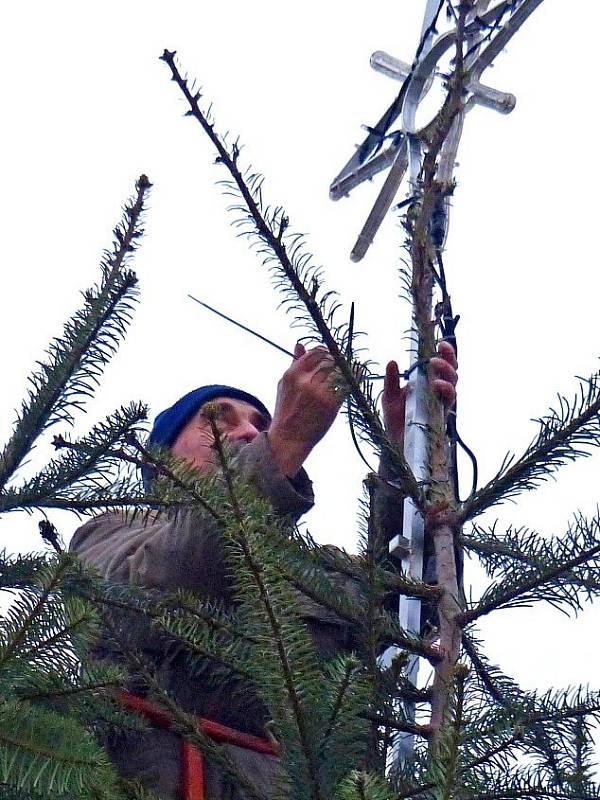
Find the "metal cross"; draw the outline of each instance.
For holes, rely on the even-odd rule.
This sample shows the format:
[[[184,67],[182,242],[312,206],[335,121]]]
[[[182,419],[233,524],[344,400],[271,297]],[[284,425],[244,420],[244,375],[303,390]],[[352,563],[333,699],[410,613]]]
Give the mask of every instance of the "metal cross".
[[[420,43],[414,60],[411,66],[380,51],[373,54],[371,64],[374,69],[403,82],[398,96],[330,186],[330,197],[335,200],[348,195],[351,190],[380,171],[390,168],[384,184],[351,252],[351,259],[356,262],[363,258],[408,173],[408,197],[417,194],[427,128],[416,129],[416,113],[419,105],[436,79],[445,78],[438,68],[439,61],[456,42],[456,28],[437,36],[436,22],[446,0],[426,0]],[[467,97],[442,148],[438,169],[438,180],[450,185],[465,116],[476,104],[504,113],[512,112],[516,101],[514,95],[498,91],[480,83],[481,75],[542,0],[504,0],[488,10],[490,0],[476,0],[466,22],[464,68],[467,76],[466,89]],[[418,481],[425,481],[428,475],[426,430],[428,419],[426,404],[427,380],[424,369],[413,369],[410,374],[411,390],[408,395],[406,411],[405,457]],[[390,552],[401,558],[403,571],[422,580],[423,571],[424,523],[412,501],[407,498],[404,502],[403,530],[390,541]],[[401,597],[399,609],[400,624],[407,631],[420,633],[421,601],[415,598]],[[414,736],[398,735],[395,745],[394,759],[406,764],[414,750]],[[448,226],[448,198],[445,198],[438,237],[442,250]],[[406,676],[416,684],[420,657],[411,656],[405,670]],[[417,361],[417,333],[413,320],[411,358],[411,368]],[[403,707],[407,719],[414,720],[415,705],[407,702]],[[383,666],[390,664],[396,652],[389,650],[382,657]],[[392,134],[387,133],[399,117],[400,125]],[[390,142],[386,149],[381,148],[387,138]]]
[[[371,64],[374,69],[402,82],[400,93],[352,156],[330,186],[330,196],[334,201],[346,196],[357,186],[385,169],[391,170],[351,253],[351,259],[356,262],[363,258],[400,188],[410,162],[410,183],[416,179],[423,145],[422,138],[428,127],[418,130],[415,123],[416,110],[436,79],[445,77],[438,69],[439,60],[455,45],[457,31],[453,30],[436,37],[435,22],[445,0],[427,0],[419,50],[411,66],[380,51],[373,54]],[[469,76],[466,87],[469,97],[442,154],[446,171],[452,173],[465,114],[477,104],[508,114],[514,109],[516,100],[513,94],[501,92],[480,83],[481,75],[542,0],[504,0],[487,11],[490,0],[479,0],[475,4],[466,28],[467,52],[465,68]],[[402,122],[396,131],[387,133],[399,116]],[[500,27],[495,28],[508,13],[512,17]],[[386,138],[391,142],[386,149],[381,149]],[[482,45],[489,36],[490,40],[482,49]]]

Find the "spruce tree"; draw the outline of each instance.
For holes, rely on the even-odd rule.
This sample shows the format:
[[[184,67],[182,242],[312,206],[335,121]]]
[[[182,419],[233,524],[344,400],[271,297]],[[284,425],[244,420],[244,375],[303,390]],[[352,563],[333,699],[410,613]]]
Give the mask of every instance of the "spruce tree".
[[[7,797],[120,797],[119,780],[94,734],[105,719],[124,724],[124,715],[105,700],[106,690],[123,683],[123,670],[93,663],[88,657],[89,643],[95,639],[100,618],[90,596],[91,584],[78,562],[64,550],[59,533],[47,518],[38,525],[46,551],[17,557],[2,555],[0,565],[0,590],[14,594],[0,628],[0,794]],[[137,182],[135,196],[124,205],[122,221],[115,227],[113,248],[103,254],[100,282],[83,293],[83,305],[64,326],[62,334],[50,343],[45,358],[31,375],[29,393],[21,405],[13,432],[0,455],[0,508],[4,515],[16,510],[63,509],[78,512],[140,502],[137,484],[119,469],[114,452],[139,427],[147,412],[140,403],[118,409],[77,441],[69,442],[63,433],[55,437],[57,456],[27,479],[20,476],[37,442],[52,428],[71,425],[95,389],[104,368],[123,336],[137,297],[137,276],[127,265],[142,236],[141,218],[150,184],[144,175]]]
[[[567,462],[587,454],[599,439],[600,379],[596,372],[580,383],[573,401],[561,396],[557,407],[542,417],[527,450],[501,464],[495,477],[461,503],[455,496],[449,456],[451,445],[441,404],[432,393],[428,400],[429,480],[417,481],[399,445],[387,437],[374,394],[370,363],[360,361],[360,341],[351,320],[342,320],[341,306],[283,209],[265,202],[262,177],[242,161],[239,142],[219,134],[198,90],[182,74],[173,51],[161,55],[186,104],[186,111],[208,136],[227,177],[223,184],[239,229],[262,259],[295,322],[309,331],[308,340],[324,344],[337,362],[339,388],[346,394],[349,429],[357,442],[368,443],[382,456],[394,485],[373,473],[366,475],[361,546],[357,554],[317,545],[309,536],[275,519],[266,501],[238,478],[226,444],[212,422],[220,471],[204,477],[164,452],[148,449],[139,427],[145,413],[142,405],[121,409],[81,439],[56,436],[57,457],[32,479],[19,482],[18,470],[38,438],[51,426],[71,422],[124,332],[137,282],[126,263],[141,234],[139,219],[149,183],[142,176],[103,264],[101,284],[84,294],[84,306],[50,347],[47,360],[33,376],[31,390],[0,461],[1,510],[61,508],[83,514],[120,506],[144,516],[185,504],[199,507],[217,521],[236,591],[234,611],[201,600],[186,590],[155,597],[138,587],[109,586],[65,552],[50,522],[39,531],[53,552],[3,560],[0,588],[15,591],[15,598],[0,627],[0,785],[6,797],[141,797],[145,792],[115,774],[100,744],[105,730],[145,724],[114,701],[128,674],[134,673],[149,687],[179,733],[209,757],[220,762],[251,798],[263,796],[236,772],[222,751],[174,701],[121,623],[125,619],[139,619],[187,654],[190,668],[210,669],[215,680],[251,688],[269,708],[289,782],[280,792],[285,798],[399,800],[403,798],[597,798],[591,730],[600,710],[600,694],[583,687],[527,692],[489,661],[477,636],[477,620],[503,609],[546,601],[558,609],[576,611],[598,592],[599,519],[577,515],[564,535],[550,539],[517,527],[502,533],[476,523],[483,511],[535,488]],[[455,188],[440,176],[440,151],[465,100],[465,35],[470,2],[452,4],[456,22],[456,53],[444,104],[427,134],[428,147],[416,194],[403,212],[409,266],[403,276],[415,311],[420,359],[426,365],[436,350],[436,329],[430,317],[431,297],[438,289],[447,303],[446,282],[436,270],[433,213]],[[436,556],[437,580],[430,584],[402,572],[390,557],[381,506],[401,508],[404,497],[410,497],[425,520],[426,535]],[[301,602],[306,596],[353,626],[353,652],[325,661],[318,658],[302,620]],[[436,628],[418,632],[402,630],[393,604],[398,595],[418,598],[435,613]],[[491,581],[478,599],[465,600],[460,565],[464,552],[478,557]],[[403,673],[409,655],[418,655],[433,671],[431,686],[414,685]],[[123,656],[120,667],[101,665],[92,656],[98,639],[111,641]],[[490,27],[490,38],[507,27],[524,3],[507,3]],[[412,760],[394,761],[396,736],[409,733],[417,742]],[[134,470],[142,464],[158,478],[145,494]],[[342,576],[353,591],[340,593],[330,576]],[[418,705],[416,720],[403,711],[407,702]],[[380,659],[389,646],[397,648],[392,661]]]

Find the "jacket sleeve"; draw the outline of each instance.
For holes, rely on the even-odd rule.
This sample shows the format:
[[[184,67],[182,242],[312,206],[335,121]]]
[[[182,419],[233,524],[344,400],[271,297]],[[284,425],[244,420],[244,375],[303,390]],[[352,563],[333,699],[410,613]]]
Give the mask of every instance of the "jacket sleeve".
[[[105,579],[153,588],[176,588],[193,589],[206,596],[224,598],[228,592],[221,538],[215,520],[205,512],[197,509],[183,508],[173,513],[163,513],[129,517],[123,512],[112,512],[93,518],[76,531],[70,544],[70,549],[99,571]],[[265,432],[240,450],[237,460],[239,475],[269,499],[278,515],[295,521],[314,504],[312,485],[303,469],[292,483],[276,466]]]

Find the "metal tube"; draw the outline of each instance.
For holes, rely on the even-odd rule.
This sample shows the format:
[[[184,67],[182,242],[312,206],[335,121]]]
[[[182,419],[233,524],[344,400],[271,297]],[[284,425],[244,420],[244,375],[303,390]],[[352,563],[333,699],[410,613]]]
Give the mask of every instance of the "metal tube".
[[[512,93],[503,92],[480,83],[476,80],[470,80],[465,87],[471,92],[478,104],[487,107],[500,113],[509,113],[515,108],[516,98]],[[392,56],[384,51],[376,51],[371,55],[370,66],[376,71],[398,81],[404,81],[409,74],[411,66],[405,62]],[[434,78],[445,79],[445,75],[439,70],[435,70],[434,75],[430,76],[423,88],[422,99],[426,95],[433,84]]]

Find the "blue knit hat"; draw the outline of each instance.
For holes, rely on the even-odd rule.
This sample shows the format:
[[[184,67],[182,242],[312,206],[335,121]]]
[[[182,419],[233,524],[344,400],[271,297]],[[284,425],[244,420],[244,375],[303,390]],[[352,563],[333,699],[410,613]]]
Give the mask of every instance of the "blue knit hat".
[[[224,385],[214,384],[200,387],[190,392],[181,398],[173,405],[159,414],[155,419],[147,444],[151,446],[161,446],[167,449],[174,443],[178,435],[190,419],[199,409],[204,404],[219,397],[225,397],[247,402],[256,408],[270,419],[271,415],[263,403],[254,396],[236,388]],[[149,491],[155,471],[149,467],[142,467],[142,475],[145,488]]]

